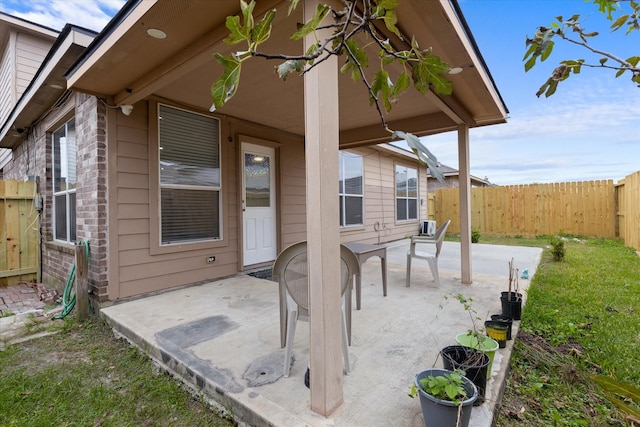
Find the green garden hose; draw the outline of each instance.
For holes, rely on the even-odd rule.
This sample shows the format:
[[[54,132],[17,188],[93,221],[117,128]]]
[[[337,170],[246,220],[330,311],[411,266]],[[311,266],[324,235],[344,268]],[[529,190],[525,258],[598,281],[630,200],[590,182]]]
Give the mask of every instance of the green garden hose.
[[[62,299],[63,310],[60,314],[54,317],[54,319],[61,319],[67,316],[72,311],[75,306],[76,300],[75,286],[76,274],[76,266],[74,261],[64,289]],[[89,258],[89,242],[85,241],[76,242],[76,245],[80,245],[85,247],[85,253],[87,264],[88,266]]]

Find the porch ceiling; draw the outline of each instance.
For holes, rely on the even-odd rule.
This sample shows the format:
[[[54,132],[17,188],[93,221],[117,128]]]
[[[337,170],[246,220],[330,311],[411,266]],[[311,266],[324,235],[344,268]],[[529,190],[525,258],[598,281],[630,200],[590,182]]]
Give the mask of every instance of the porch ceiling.
[[[213,2],[205,1],[133,0],[128,2],[81,59],[67,74],[69,88],[106,97],[115,105],[132,104],[152,94],[207,112],[211,105],[210,86],[223,71],[211,55],[243,49],[243,45],[229,46],[222,41],[229,34],[224,24],[226,16],[240,14],[237,1]],[[449,1],[404,0],[397,9],[401,31],[409,37],[414,34],[421,48],[432,47],[434,53],[452,66],[464,67],[464,72],[449,76],[455,86],[452,96],[423,95],[412,89],[401,97],[400,101],[386,117],[390,127],[423,135],[452,130],[465,123],[472,127],[506,122],[506,109],[463,23]],[[243,64],[241,82],[236,96],[216,112],[302,135],[304,131],[303,79],[295,75],[282,82],[274,73],[274,66],[279,62],[256,59]],[[362,83],[354,83],[348,75],[340,75],[340,143],[342,147],[379,143],[389,139],[389,134],[384,131],[375,108],[370,106]],[[288,38],[301,20],[301,7],[296,15],[287,18],[288,3],[274,0],[261,0],[256,7],[256,16],[274,7],[278,8],[272,36],[261,51],[272,53],[300,53],[303,44],[291,42]],[[167,38],[159,40],[150,37],[146,31],[150,28],[159,28],[166,32]],[[370,68],[375,69],[375,58]]]

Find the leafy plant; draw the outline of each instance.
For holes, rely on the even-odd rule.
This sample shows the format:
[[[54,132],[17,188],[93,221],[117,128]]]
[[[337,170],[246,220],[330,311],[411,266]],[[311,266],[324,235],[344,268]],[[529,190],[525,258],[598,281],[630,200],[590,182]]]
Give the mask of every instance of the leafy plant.
[[[589,61],[582,59],[572,59],[562,60],[536,94],[538,97],[544,93],[547,98],[555,93],[559,82],[563,81],[570,77],[572,73],[578,75],[583,67],[599,68],[615,71],[615,78],[619,77],[628,71],[631,75],[631,81],[640,87],[640,55],[634,55],[625,59],[614,54],[593,47],[589,44],[600,34],[595,31],[588,31],[583,28],[580,15],[576,14],[567,19],[558,15],[550,27],[540,26],[535,33],[534,37],[526,40],[527,50],[523,59],[525,63],[524,67],[526,72],[535,66],[538,57],[542,63],[551,55],[555,44],[554,39],[558,39],[583,48],[600,58]],[[624,2],[616,0],[592,0],[598,7],[598,11],[604,14],[607,20],[612,22],[610,27],[612,32],[626,28],[625,36],[632,32],[640,29],[640,3],[633,1]],[[626,3],[631,8],[630,13],[623,9],[622,3]]]
[[[480,233],[478,230],[472,230],[471,235],[471,242],[474,243],[478,243],[480,239],[481,234]]]
[[[468,396],[464,386],[464,382],[463,377],[467,374],[462,370],[457,370],[439,375],[430,375],[420,379],[420,386],[424,392],[438,399],[443,400],[451,401],[457,406],[461,404]],[[413,399],[418,392],[418,389],[414,383],[408,395]]]
[[[564,244],[564,240],[559,236],[554,236],[550,239],[549,243],[551,247],[550,250],[553,257],[553,260],[558,262],[564,260],[565,254],[566,252]]]
[[[609,401],[626,413],[629,420],[637,424],[640,424],[640,409],[632,406],[632,402],[636,405],[640,405],[640,389],[631,385],[603,375],[594,375],[592,378],[602,389],[609,393],[606,397]]]
[[[427,165],[437,179],[444,183],[444,179],[437,167],[437,159],[413,134],[390,129],[385,121],[385,113],[390,111],[402,93],[408,90],[412,83],[415,89],[424,94],[432,90],[438,94],[448,95],[452,93],[452,83],[444,76],[451,68],[429,49],[422,49],[414,38],[407,41],[397,25],[396,8],[400,0],[342,0],[342,10],[319,4],[313,16],[306,22],[299,25],[290,38],[294,42],[313,34],[316,41],[301,55],[262,52],[258,50],[270,37],[276,9],[269,10],[259,21],[253,15],[255,0],[248,1],[240,0],[242,16],[227,16],[226,27],[230,32],[225,42],[232,45],[243,43],[243,48],[228,55],[214,54],[214,59],[224,67],[222,75],[212,84],[211,91],[213,102],[211,111],[220,108],[235,95],[239,86],[243,63],[255,57],[284,61],[274,68],[281,80],[285,80],[293,73],[304,74],[332,56],[343,57],[342,73],[350,73],[352,81],[364,83],[371,105],[376,107],[382,125],[391,135],[391,139],[404,139],[420,160]],[[377,48],[377,71],[370,82],[364,70],[374,61],[365,50],[371,47]],[[289,16],[297,7],[300,0],[289,0]],[[400,73],[391,73],[388,66],[393,63],[400,65]],[[319,30],[331,30],[331,35],[325,38],[320,34]],[[361,45],[357,35],[366,40],[366,45]],[[400,41],[405,48],[401,50],[395,47]],[[398,40],[391,41],[388,34],[395,36]],[[379,27],[385,28],[388,33],[383,33]]]

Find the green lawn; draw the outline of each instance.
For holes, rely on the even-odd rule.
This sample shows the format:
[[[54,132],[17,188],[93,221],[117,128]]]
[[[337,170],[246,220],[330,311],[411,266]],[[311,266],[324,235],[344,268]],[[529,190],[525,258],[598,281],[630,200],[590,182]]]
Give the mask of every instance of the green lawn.
[[[232,422],[221,418],[198,396],[192,395],[185,386],[154,366],[150,359],[122,339],[117,340],[108,326],[96,318],[81,324],[70,318],[55,322],[63,325],[62,331],[54,335],[8,346],[0,355],[0,426],[178,426],[232,426]]]
[[[568,238],[565,242],[566,256],[563,262],[553,262],[549,249],[545,251],[530,288],[520,327],[521,333],[516,343],[511,363],[511,370],[497,424],[501,427],[508,426],[589,426],[630,425],[627,413],[621,412],[605,398],[606,394],[592,381],[592,375],[600,373],[635,387],[640,387],[640,259],[634,250],[615,240]],[[546,246],[549,239],[497,238],[482,236],[480,243],[491,243]]]

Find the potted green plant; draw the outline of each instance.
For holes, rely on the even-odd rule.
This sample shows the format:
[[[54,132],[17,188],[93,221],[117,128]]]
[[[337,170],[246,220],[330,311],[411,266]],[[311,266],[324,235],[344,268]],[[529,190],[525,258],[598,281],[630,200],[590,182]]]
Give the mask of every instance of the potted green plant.
[[[518,270],[514,265],[513,257],[509,263],[509,284],[507,292],[502,292],[501,295],[502,315],[507,316],[515,320],[521,320],[522,302],[522,295],[519,291],[518,276]]]
[[[465,375],[464,371],[454,371],[443,369],[433,368],[417,373],[409,397],[419,395],[425,426],[454,427],[468,427],[473,404],[477,398],[478,391],[473,383]]]
[[[460,334],[456,336],[456,340],[459,346],[452,346],[444,348],[440,353],[443,358],[444,367],[447,369],[462,369],[466,371],[467,377],[474,383],[478,390],[478,398],[475,403],[477,405],[484,403],[484,399],[487,379],[491,377],[491,371],[494,355],[499,346],[497,342],[485,335],[485,331],[477,323],[482,320],[472,306],[473,299],[459,293],[454,296],[463,306],[464,310],[468,313],[471,321],[472,327],[467,333]],[[462,347],[468,350],[462,350],[458,347]]]

